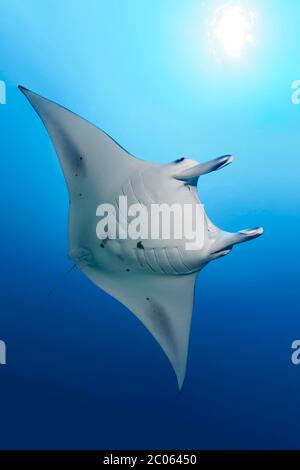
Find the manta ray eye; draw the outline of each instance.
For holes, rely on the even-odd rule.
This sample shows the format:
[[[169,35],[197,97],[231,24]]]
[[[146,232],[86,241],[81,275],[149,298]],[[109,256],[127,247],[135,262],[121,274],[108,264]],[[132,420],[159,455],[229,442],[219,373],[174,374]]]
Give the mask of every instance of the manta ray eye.
[[[176,164],[177,164],[185,160],[185,158],[183,157],[178,159],[177,159],[173,162]]]

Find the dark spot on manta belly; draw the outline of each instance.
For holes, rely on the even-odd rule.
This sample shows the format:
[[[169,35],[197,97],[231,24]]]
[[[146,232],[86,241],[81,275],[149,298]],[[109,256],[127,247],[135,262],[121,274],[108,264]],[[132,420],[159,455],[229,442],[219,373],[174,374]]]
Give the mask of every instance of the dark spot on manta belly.
[[[128,268],[127,267],[126,272],[130,272],[130,269]]]
[[[137,248],[140,249],[144,249],[144,247],[141,241],[140,240],[137,244]]]
[[[170,318],[167,312],[162,304],[153,299],[152,299],[147,308],[149,315],[153,322],[155,322],[166,334],[167,341],[171,349],[173,348],[174,340],[175,340],[174,336],[174,332]]]
[[[104,238],[100,244],[101,248],[105,248],[105,244],[108,242],[109,238],[110,237],[106,237],[105,240]]]
[[[184,161],[185,158],[183,157],[178,159],[177,158],[174,162],[175,164],[176,162],[176,164],[181,162]]]
[[[72,170],[76,177],[80,175],[81,176],[85,176],[86,174],[86,167],[84,159],[78,154],[78,150],[74,144],[75,143],[72,143],[70,139],[66,139],[66,144],[68,148],[68,151],[66,155],[66,158],[68,165]]]
[[[148,301],[151,299],[148,297],[145,299]]]

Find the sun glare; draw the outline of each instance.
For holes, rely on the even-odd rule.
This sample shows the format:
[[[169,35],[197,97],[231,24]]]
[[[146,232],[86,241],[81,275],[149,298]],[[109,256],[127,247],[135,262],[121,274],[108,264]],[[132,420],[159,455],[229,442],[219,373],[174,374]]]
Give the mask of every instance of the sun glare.
[[[232,58],[236,59],[240,58],[247,44],[253,42],[253,24],[254,16],[253,12],[239,6],[228,5],[219,9],[216,13],[213,23],[213,34],[217,43],[222,49],[224,53]]]

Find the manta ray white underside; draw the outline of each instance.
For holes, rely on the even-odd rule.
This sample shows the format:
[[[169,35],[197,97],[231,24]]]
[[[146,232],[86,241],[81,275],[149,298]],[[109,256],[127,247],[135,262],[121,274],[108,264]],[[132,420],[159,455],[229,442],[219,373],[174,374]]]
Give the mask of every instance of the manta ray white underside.
[[[104,132],[70,111],[24,88],[19,87],[31,103],[43,122],[55,147],[64,174],[70,197],[69,230],[69,255],[81,271],[99,287],[120,301],[140,320],[161,346],[174,368],[180,391],[184,381],[186,367],[190,328],[194,299],[194,287],[198,272],[210,261],[228,254],[234,245],[257,237],[263,233],[262,227],[233,233],[223,231],[214,226],[205,213],[204,222],[204,243],[200,250],[186,251],[186,240],[144,240],[138,243],[134,240],[99,240],[96,235],[96,208],[102,203],[111,203],[117,208],[119,196],[126,195],[130,203],[139,203],[148,207],[152,204],[200,204],[197,192],[197,183],[199,176],[224,167],[234,159],[228,155],[200,164],[193,160],[182,158],[166,165],[150,163],[133,157]]]

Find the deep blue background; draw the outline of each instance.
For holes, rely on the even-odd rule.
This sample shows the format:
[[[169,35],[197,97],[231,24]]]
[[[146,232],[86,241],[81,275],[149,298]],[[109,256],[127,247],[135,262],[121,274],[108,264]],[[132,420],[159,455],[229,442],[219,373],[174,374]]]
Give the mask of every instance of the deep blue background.
[[[256,11],[255,41],[240,60],[216,59],[206,41],[214,9],[226,1],[135,0],[35,1],[0,0],[0,78],[7,83],[7,105],[0,106],[1,164],[0,216],[1,220],[1,297],[0,338],[7,342],[8,365],[0,367],[0,448],[300,448],[300,367],[291,365],[291,341],[300,338],[299,285],[299,183],[300,177],[299,144],[300,107],[291,104],[291,82],[300,78],[300,5],[298,1],[258,0],[239,3]],[[79,271],[72,271],[48,298],[47,293],[72,264],[67,258],[67,193],[55,153],[43,126],[17,87],[19,83],[68,107],[101,127],[132,153],[148,161],[167,162],[183,155],[202,160],[233,152],[237,158],[232,166],[201,179],[199,190],[209,215],[217,225],[230,231],[263,224],[266,233],[259,240],[237,247],[230,256],[210,264],[200,275],[197,286],[186,381],[183,394],[179,395],[172,370],[157,344],[139,322],[124,307],[91,284]]]

